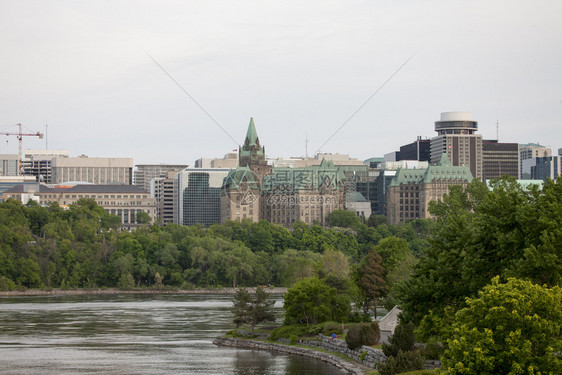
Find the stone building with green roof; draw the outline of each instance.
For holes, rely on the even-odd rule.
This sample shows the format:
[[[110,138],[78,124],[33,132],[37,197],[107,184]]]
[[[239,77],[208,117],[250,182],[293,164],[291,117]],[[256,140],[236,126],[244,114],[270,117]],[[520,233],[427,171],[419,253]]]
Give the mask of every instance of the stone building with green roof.
[[[438,165],[431,165],[424,169],[406,169],[402,168],[398,169],[388,188],[386,193],[387,213],[387,223],[395,225],[405,221],[431,217],[428,211],[428,206],[430,201],[442,199],[443,195],[449,192],[449,186],[456,185],[462,185],[464,188],[473,178],[469,166],[453,166],[445,152],[441,157]]]
[[[274,168],[267,164],[265,157],[265,149],[259,142],[253,119],[251,119],[248,128],[244,144],[239,150],[239,167],[228,174],[224,181],[221,196],[221,223],[231,220],[238,221],[246,219],[256,222],[260,220],[264,220],[290,227],[296,221],[301,220],[308,224],[316,223],[320,225],[327,225],[327,217],[330,212],[336,209],[345,209],[345,168],[336,165],[331,161],[322,160],[320,165],[309,166],[301,168]]]

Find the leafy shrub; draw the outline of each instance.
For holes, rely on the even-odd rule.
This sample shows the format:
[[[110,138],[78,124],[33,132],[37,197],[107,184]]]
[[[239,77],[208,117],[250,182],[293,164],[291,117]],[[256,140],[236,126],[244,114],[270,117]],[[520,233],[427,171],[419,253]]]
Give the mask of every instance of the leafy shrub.
[[[380,337],[380,331],[378,337],[371,324],[360,323],[349,328],[345,338],[348,348],[354,350],[364,345],[368,346],[375,345]]]
[[[401,373],[409,371],[419,370],[423,369],[424,361],[423,357],[420,351],[399,351],[396,356],[387,357],[386,361],[378,365],[378,370],[380,375],[392,375]]]
[[[271,332],[270,339],[273,340],[277,340],[281,338],[285,338],[290,339],[293,334],[298,337],[307,335],[310,327],[308,327],[305,325],[288,325],[286,326],[282,326],[275,329]]]
[[[4,290],[8,291],[10,290],[14,290],[16,287],[15,283],[10,279],[3,276],[1,276],[0,279],[0,290]]]
[[[427,343],[422,350],[422,355],[423,353],[424,358],[429,359],[435,360],[436,359],[440,359],[440,358],[444,351],[444,349],[443,345],[434,338],[434,339],[431,340],[427,342]]]
[[[382,348],[384,354],[388,357],[393,357],[397,355],[399,351],[405,352],[414,350],[414,326],[411,324],[399,324],[395,329],[394,333],[388,340],[389,344],[383,343]]]
[[[291,335],[290,338],[290,345],[291,343],[293,345],[297,343],[298,338],[299,337],[295,335]]]
[[[340,335],[344,333],[343,332],[342,325],[338,323],[332,322],[327,322],[323,324],[323,329],[322,333],[326,336],[330,336],[332,334]]]
[[[363,361],[367,354],[367,352],[366,351],[362,351],[362,352],[359,357],[360,360]]]

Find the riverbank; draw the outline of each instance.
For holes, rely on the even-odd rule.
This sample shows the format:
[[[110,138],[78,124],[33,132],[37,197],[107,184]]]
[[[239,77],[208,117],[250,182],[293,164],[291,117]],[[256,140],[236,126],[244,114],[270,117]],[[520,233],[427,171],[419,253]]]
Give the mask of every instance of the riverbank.
[[[240,348],[254,350],[263,350],[273,352],[304,356],[325,362],[350,373],[356,375],[364,375],[367,371],[371,371],[373,369],[361,364],[351,362],[332,354],[312,349],[275,343],[243,339],[222,337],[218,337],[213,342],[214,345],[220,346]]]
[[[0,291],[0,297],[5,296],[37,296],[60,295],[108,295],[131,294],[141,294],[146,295],[155,294],[180,294],[184,295],[213,294],[219,294],[234,295],[239,288],[220,288],[184,290],[180,289],[137,289],[127,290],[108,288],[101,289],[36,289],[9,291]],[[288,288],[263,288],[269,294],[284,294]],[[253,293],[256,288],[246,288],[249,292]]]

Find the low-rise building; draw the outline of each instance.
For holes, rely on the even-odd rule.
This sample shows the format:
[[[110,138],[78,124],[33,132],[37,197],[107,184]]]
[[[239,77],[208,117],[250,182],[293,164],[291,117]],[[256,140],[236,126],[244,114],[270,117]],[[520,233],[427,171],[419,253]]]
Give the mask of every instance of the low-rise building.
[[[65,207],[74,204],[81,198],[91,198],[109,214],[120,216],[123,226],[134,226],[136,223],[135,216],[140,212],[146,212],[153,222],[156,216],[156,206],[154,198],[151,198],[149,192],[133,185],[105,185],[83,184],[71,186],[60,186],[51,188],[41,184],[25,185],[21,184],[13,187],[5,191],[2,195],[3,200],[11,198],[19,200],[23,203],[27,203],[31,198],[41,205],[47,206],[55,201],[59,206]]]

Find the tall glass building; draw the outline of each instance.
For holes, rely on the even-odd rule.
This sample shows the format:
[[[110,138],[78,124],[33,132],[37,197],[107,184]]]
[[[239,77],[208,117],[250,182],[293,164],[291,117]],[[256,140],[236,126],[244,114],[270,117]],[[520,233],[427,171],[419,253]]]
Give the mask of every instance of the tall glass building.
[[[215,223],[220,224],[221,203],[220,194],[224,179],[232,169],[217,169],[187,168],[177,174],[174,178],[175,191],[177,195],[176,202],[177,206],[175,210],[176,216],[174,222],[178,224],[189,225],[201,224],[207,227]]]

